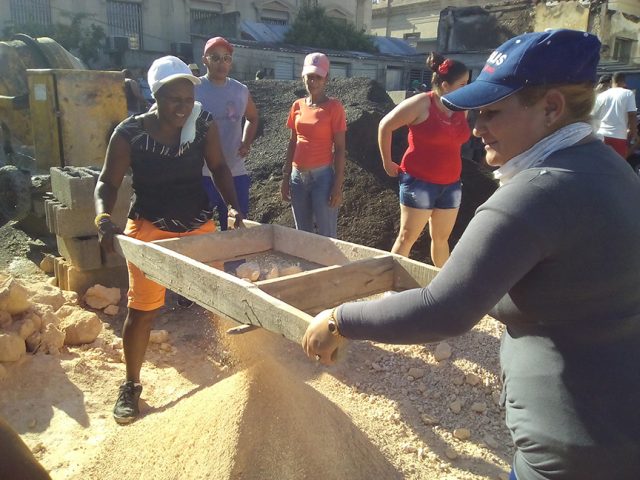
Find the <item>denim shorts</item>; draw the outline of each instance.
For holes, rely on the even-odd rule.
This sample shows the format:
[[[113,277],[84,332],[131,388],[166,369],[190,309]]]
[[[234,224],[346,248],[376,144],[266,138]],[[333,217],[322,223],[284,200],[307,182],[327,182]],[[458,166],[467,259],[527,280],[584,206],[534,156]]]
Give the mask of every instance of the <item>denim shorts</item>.
[[[451,184],[441,185],[422,181],[406,173],[399,172],[399,195],[401,205],[412,208],[421,209],[454,209],[460,207],[462,194],[461,185],[461,180]]]

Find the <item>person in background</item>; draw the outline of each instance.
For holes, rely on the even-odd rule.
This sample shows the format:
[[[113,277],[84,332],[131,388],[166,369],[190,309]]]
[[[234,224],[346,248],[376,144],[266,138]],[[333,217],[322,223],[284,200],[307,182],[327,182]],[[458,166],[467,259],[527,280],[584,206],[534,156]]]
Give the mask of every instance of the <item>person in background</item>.
[[[191,63],[188,65],[190,70],[194,76],[199,77],[200,75],[200,71],[199,66],[195,63]]]
[[[147,111],[148,106],[147,102],[142,93],[139,84],[134,78],[131,71],[125,68],[122,72],[125,78],[124,81],[124,88],[127,105],[128,115],[130,116]]]
[[[640,478],[640,292],[637,282],[640,265],[640,219],[636,213],[640,200],[640,179],[623,159],[593,135],[590,120],[601,43],[596,36],[569,29],[524,34],[509,40],[492,53],[476,81],[443,97],[443,103],[454,110],[479,109],[473,133],[484,141],[487,162],[495,168],[502,186],[479,208],[444,267],[425,288],[405,291],[379,300],[349,303],[317,314],[303,337],[303,347],[309,356],[330,365],[345,338],[400,344],[434,342],[467,332],[488,312],[506,325],[500,350],[503,385],[502,401],[515,448],[511,478],[521,480],[635,480]]]
[[[593,111],[594,120],[600,124],[597,133],[603,137],[604,143],[610,146],[620,155],[626,159],[629,154],[629,146],[635,143],[638,136],[636,114],[636,106],[634,93],[626,87],[626,79],[624,73],[616,72],[613,76],[611,88],[598,94]]]
[[[111,221],[111,213],[115,203],[119,187],[126,172],[131,168],[134,194],[124,235],[143,241],[148,241],[204,234],[215,231],[211,209],[201,179],[203,159],[214,174],[217,186],[227,201],[236,209],[235,216],[236,227],[241,227],[243,218],[236,195],[231,174],[222,154],[217,127],[211,115],[194,102],[194,88],[200,81],[181,60],[173,56],[165,56],[154,61],[148,72],[148,81],[158,107],[142,115],[130,117],[117,126],[109,142],[104,165],[95,189],[96,225],[101,246],[108,251],[113,251],[113,238],[120,231]],[[154,318],[164,304],[165,288],[150,280],[134,264],[128,263],[129,276],[128,311],[124,324],[122,337],[126,368],[126,381],[121,385],[113,413],[116,422],[123,424],[133,421],[139,414],[138,402],[142,389],[140,374]]]
[[[296,228],[305,231],[319,234],[333,238],[337,238],[337,213],[342,200],[342,185],[344,181],[346,116],[342,103],[337,99],[328,97],[325,90],[329,80],[330,62],[326,55],[316,52],[305,57],[302,73],[302,79],[308,94],[305,98],[297,99],[291,107],[287,123],[291,133],[282,174],[281,195],[284,200],[291,202]]]
[[[470,70],[462,63],[432,52],[426,61],[432,72],[432,91],[414,95],[399,104],[380,121],[378,132],[378,142],[384,168],[388,175],[399,179],[400,215],[400,229],[391,251],[407,257],[428,222],[430,227],[431,245],[431,258],[434,265],[441,268],[450,255],[448,240],[456,221],[461,202],[462,188],[460,180],[462,164],[461,147],[471,136],[465,112],[452,112],[442,104],[441,97],[467,84]],[[409,127],[408,146],[400,165],[393,161],[391,149],[393,131],[405,126]]]
[[[612,79],[611,75],[607,74],[605,74],[600,77],[596,85],[595,90],[596,94],[598,94],[609,89],[611,86]]]
[[[255,80],[261,80],[265,78],[265,73],[264,69],[261,69],[257,71],[255,75]]]
[[[205,45],[202,61],[207,68],[207,75],[200,77],[201,83],[195,90],[196,100],[202,103],[204,109],[211,113],[218,127],[224,157],[232,174],[242,214],[246,219],[249,211],[249,192],[251,180],[245,164],[245,159],[249,152],[257,131],[259,120],[258,110],[246,86],[229,76],[233,60],[233,47],[224,37],[215,37],[208,40]],[[203,169],[203,181],[212,205],[218,210],[220,226],[222,230],[227,230],[227,204],[215,187],[211,178],[211,174],[205,165]]]

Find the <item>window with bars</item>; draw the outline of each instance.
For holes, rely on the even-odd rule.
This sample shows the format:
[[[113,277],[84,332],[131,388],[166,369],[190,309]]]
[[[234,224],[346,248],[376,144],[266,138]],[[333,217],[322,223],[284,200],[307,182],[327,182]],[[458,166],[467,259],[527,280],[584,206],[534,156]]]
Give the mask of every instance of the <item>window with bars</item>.
[[[49,0],[11,0],[10,4],[11,20],[16,25],[29,25],[33,24],[44,25],[51,25],[51,9]]]
[[[111,36],[127,37],[129,40],[129,49],[139,49],[143,48],[142,37],[142,24],[141,7],[139,3],[109,0],[107,3],[107,19]]]
[[[616,38],[614,45],[613,59],[622,62],[629,62],[631,55],[632,47],[634,42],[630,39],[622,38]]]
[[[260,22],[265,24],[278,25],[289,25],[289,14],[287,11],[283,11],[271,9],[264,9],[261,13]]]
[[[190,30],[192,34],[203,34],[207,35],[220,29],[221,25],[221,15],[217,12],[205,10],[191,9],[190,12]]]

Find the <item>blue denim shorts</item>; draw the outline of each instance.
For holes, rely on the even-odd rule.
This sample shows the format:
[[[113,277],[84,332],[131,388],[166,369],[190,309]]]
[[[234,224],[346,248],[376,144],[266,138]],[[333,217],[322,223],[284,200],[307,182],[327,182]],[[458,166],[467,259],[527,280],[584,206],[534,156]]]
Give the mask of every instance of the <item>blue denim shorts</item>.
[[[399,191],[400,203],[405,206],[418,209],[454,209],[460,207],[462,195],[461,185],[460,181],[450,184],[442,185],[422,181],[406,173],[400,172],[398,177],[399,179]]]

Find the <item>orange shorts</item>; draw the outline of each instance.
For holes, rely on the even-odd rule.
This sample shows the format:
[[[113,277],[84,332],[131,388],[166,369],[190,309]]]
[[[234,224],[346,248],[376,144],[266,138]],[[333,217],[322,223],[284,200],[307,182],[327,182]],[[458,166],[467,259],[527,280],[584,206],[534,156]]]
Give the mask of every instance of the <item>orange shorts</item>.
[[[127,261],[129,279],[128,302],[128,307],[138,310],[145,311],[149,311],[154,310],[163,306],[165,302],[165,294],[166,288],[146,278],[144,274],[141,270],[131,263]],[[144,219],[136,220],[129,219],[124,230],[125,235],[145,242],[205,234],[214,232],[216,230],[215,223],[211,220],[198,229],[183,233],[170,232],[158,229],[149,221]]]

